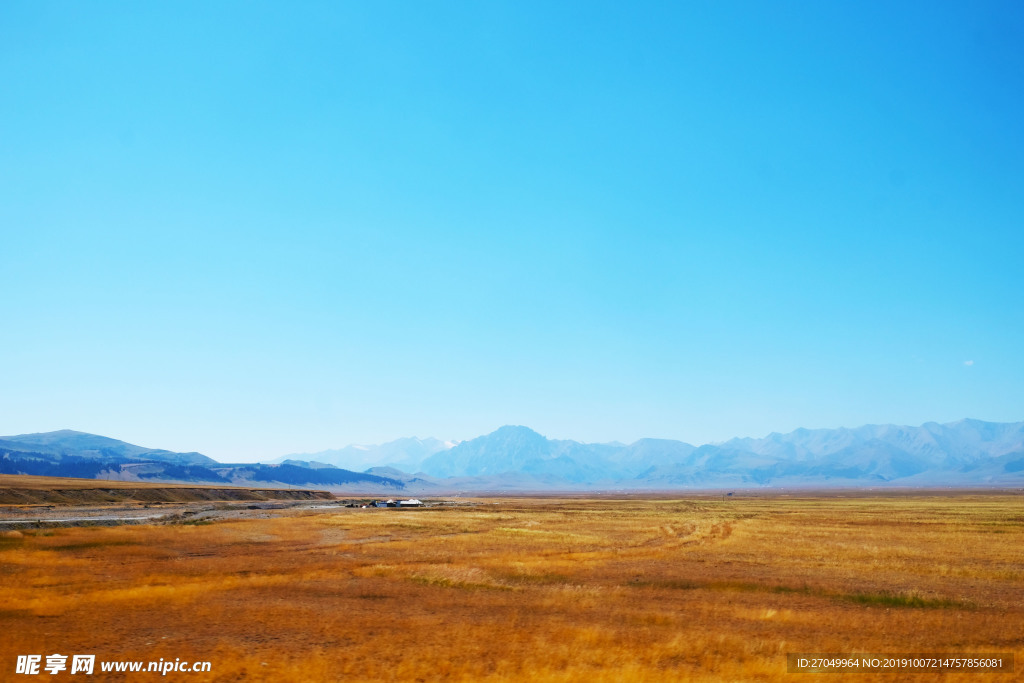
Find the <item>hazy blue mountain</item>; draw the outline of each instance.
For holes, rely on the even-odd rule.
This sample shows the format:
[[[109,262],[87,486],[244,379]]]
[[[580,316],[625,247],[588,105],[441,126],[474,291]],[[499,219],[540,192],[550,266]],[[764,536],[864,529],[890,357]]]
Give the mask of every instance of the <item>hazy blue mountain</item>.
[[[431,439],[401,439],[378,446],[353,446],[304,458],[282,458],[279,464],[220,464],[197,453],[182,454],[136,446],[101,436],[69,431],[0,437],[0,472],[140,480],[193,481],[295,485],[351,491],[402,490],[407,492],[647,489],[789,486],[949,486],[1024,486],[1024,422],[1004,423],[962,420],[948,424],[928,423],[920,426],[870,425],[854,428],[799,430],[757,438],[742,438],[697,447],[683,442],[663,439],[642,439],[630,444],[612,443],[596,444],[550,439],[524,426],[504,426],[489,434],[457,444]]]
[[[605,444],[583,444],[573,441],[551,440],[524,426],[504,426],[492,433],[459,444],[450,449],[436,453],[422,463],[422,470],[433,477],[471,477],[499,475],[509,473],[521,473],[542,477],[554,477],[567,482],[591,482],[615,476],[619,470],[611,465],[608,457],[621,448]]]
[[[787,441],[798,445],[806,457],[819,457],[842,451],[862,449],[871,444],[885,444],[908,456],[922,457],[930,466],[948,468],[970,463],[982,458],[996,457],[1024,450],[1024,422],[1012,423],[993,423],[976,420],[962,420],[947,424],[927,423],[919,427],[888,425],[868,425],[854,429],[816,430],[809,439],[797,431],[789,435],[771,435],[770,439],[775,442]],[[755,445],[754,451],[766,452],[767,439]]]
[[[686,461],[697,448],[693,445],[680,441],[661,439],[644,438],[628,445],[617,444],[617,448],[607,456],[610,463],[618,467],[620,476],[637,476],[652,468],[669,465]]]
[[[109,459],[154,460],[183,465],[195,465],[206,466],[218,464],[213,459],[198,453],[177,453],[160,449],[145,448],[111,438],[70,430],[62,430],[53,432],[28,434],[0,437],[0,448],[11,451],[28,451],[60,456],[77,456],[86,458]]]
[[[432,455],[421,464],[422,471],[434,477],[474,476],[521,471],[531,463],[551,457],[552,442],[527,427],[505,426],[488,435],[463,442],[451,449]]]
[[[799,429],[784,435],[775,433],[760,439],[743,438],[697,447],[679,441],[644,438],[632,444],[585,444],[572,441],[550,440],[525,427],[507,426],[434,455],[423,462],[423,471],[435,477],[492,477],[514,473],[530,475],[553,485],[625,486],[639,488],[711,486],[818,485],[852,485],[912,481],[960,485],[1024,482],[1024,423],[991,423],[975,420],[964,420],[947,424],[928,423],[922,426],[868,425],[852,429]]]
[[[272,465],[256,464],[252,465],[240,465],[222,466],[221,473],[235,484],[246,485],[257,483],[283,484],[296,486],[335,489],[363,488],[369,490],[393,489],[398,490],[405,488],[404,484],[397,479],[332,467],[324,467],[315,469],[287,464]]]
[[[312,469],[324,469],[322,468],[338,469],[333,465],[315,461],[305,461],[299,460],[285,459],[278,464],[290,465]]]
[[[652,467],[679,462],[694,450],[694,446],[682,442],[662,439],[643,439],[628,445],[619,443],[589,444],[568,440],[551,440],[524,426],[505,426],[490,434],[460,443],[444,442],[434,439],[401,439],[377,446],[354,446],[300,456],[345,467],[373,472],[382,467],[394,468],[403,472],[419,472],[433,478],[470,478],[473,483],[498,486],[494,477],[515,472],[539,478],[535,481],[565,484],[593,483],[634,478]],[[294,455],[274,460],[280,462],[299,457]]]
[[[924,458],[933,465],[951,466],[971,462],[980,457],[997,456],[1024,450],[1024,422],[1012,423],[994,423],[967,419],[947,424],[927,423],[919,427],[888,425],[867,425],[852,429],[798,429],[787,434],[774,433],[760,439],[732,439],[721,446],[799,461],[817,459],[853,449],[862,449],[873,443],[888,445],[903,453]]]
[[[304,486],[339,490],[357,488],[397,490],[404,489],[404,484],[398,479],[351,471],[316,462],[290,462],[279,465],[249,464],[223,464],[197,453],[176,453],[159,449],[149,449],[106,437],[68,430],[56,432],[0,437],[0,473],[138,481],[155,481],[266,486],[271,485]]]
[[[411,472],[417,472],[421,467],[421,463],[433,454],[455,446],[454,442],[447,442],[432,438],[421,439],[413,437],[408,437],[377,445],[352,445],[339,449],[327,450],[314,453],[291,454],[272,461],[278,463],[290,460],[316,461],[338,467],[360,471],[375,467],[392,467]]]
[[[377,476],[401,482],[407,494],[428,494],[444,492],[452,488],[448,482],[421,474],[412,475],[391,467],[377,467],[366,470],[365,474]]]
[[[698,462],[683,462],[649,471],[642,478],[645,483],[693,482],[697,480],[746,481],[777,485],[858,485],[887,483],[960,485],[1009,484],[1024,483],[1023,468],[1015,469],[1024,454],[1024,423],[991,423],[975,420],[962,420],[947,424],[928,423],[919,427],[888,425],[868,425],[852,429],[799,429],[787,434],[774,433],[760,439],[733,439],[722,444],[701,447],[698,452],[731,452],[732,458],[705,458]]]

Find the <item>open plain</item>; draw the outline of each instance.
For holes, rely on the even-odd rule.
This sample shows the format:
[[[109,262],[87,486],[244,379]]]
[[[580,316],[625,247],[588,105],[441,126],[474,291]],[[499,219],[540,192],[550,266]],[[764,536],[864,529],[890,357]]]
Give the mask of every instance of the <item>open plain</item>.
[[[1014,653],[1017,673],[984,675],[1011,681],[1024,665],[1024,498],[1019,493],[820,494],[710,496],[481,499],[474,504],[409,510],[328,508],[264,510],[259,517],[240,516],[149,525],[36,529],[4,532],[0,542],[1,679],[30,678],[13,675],[17,654],[91,653],[99,660],[198,660],[212,662],[210,673],[169,674],[168,680],[211,681],[773,681],[817,675],[787,673],[786,653]],[[888,680],[979,680],[976,672],[889,675]],[[151,680],[157,673],[96,674],[99,680]],[[826,680],[870,680],[861,674],[829,674]],[[49,680],[78,680],[64,671]]]

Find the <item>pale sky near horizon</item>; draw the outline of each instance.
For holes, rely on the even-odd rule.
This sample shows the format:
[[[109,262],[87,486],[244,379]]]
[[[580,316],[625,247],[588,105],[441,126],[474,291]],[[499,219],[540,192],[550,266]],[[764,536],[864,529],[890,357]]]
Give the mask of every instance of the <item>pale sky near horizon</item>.
[[[370,2],[10,2],[0,3],[0,435],[73,428],[148,446],[245,461],[412,436],[467,440],[506,424],[524,424],[552,438],[603,441],[659,437],[698,443],[804,428],[1024,418],[1024,5],[1018,2]]]

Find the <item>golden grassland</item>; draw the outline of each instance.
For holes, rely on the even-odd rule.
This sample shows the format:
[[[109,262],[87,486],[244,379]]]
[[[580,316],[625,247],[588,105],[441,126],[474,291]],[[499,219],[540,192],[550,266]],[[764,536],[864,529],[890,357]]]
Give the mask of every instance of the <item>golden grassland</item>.
[[[1018,495],[918,496],[692,499],[527,499],[483,501],[479,506],[404,510],[283,511],[275,518],[226,520],[211,524],[39,530],[0,537],[1,626],[0,679],[12,679],[17,654],[84,653],[107,659],[211,660],[212,672],[167,678],[194,681],[774,681],[815,675],[786,673],[786,652],[905,653],[1015,653],[1019,673],[1024,667],[1024,499]],[[937,680],[938,674],[908,674],[886,680]],[[942,681],[978,680],[975,673],[947,673]],[[96,675],[103,680],[131,680],[156,674]],[[828,681],[872,679],[862,674],[829,674]],[[1011,681],[1018,674],[984,674]]]

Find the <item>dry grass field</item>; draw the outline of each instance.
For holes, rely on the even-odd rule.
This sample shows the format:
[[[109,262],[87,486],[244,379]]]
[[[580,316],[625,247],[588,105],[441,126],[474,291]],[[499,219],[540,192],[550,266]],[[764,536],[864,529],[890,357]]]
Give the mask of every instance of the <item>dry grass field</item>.
[[[92,653],[99,659],[155,660],[176,658],[212,661],[211,673],[168,675],[167,681],[778,681],[819,676],[786,673],[786,652],[909,653],[1015,653],[1018,674],[979,674],[986,680],[1024,677],[1024,497],[1007,495],[870,497],[742,497],[723,499],[527,499],[484,501],[471,508],[282,511],[274,518],[221,521],[211,524],[37,530],[0,537],[1,630],[0,679],[34,679],[13,674],[17,654]],[[888,675],[885,680],[978,681],[978,673]],[[97,675],[92,680],[155,680],[155,673]],[[826,680],[873,680],[862,674],[829,674]],[[83,676],[42,674],[47,680],[91,680]]]

